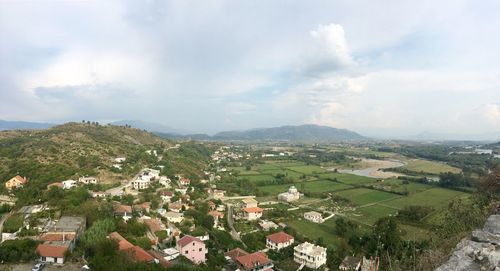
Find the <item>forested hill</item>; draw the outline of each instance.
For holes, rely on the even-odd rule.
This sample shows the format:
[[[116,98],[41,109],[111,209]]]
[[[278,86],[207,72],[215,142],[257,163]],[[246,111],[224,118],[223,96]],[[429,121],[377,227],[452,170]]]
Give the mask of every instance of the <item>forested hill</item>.
[[[208,144],[190,143],[183,143],[177,146],[175,142],[158,137],[153,134],[138,129],[116,126],[81,123],[68,123],[45,130],[5,131],[0,132],[0,180],[5,181],[17,174],[27,177],[40,185],[63,180],[76,178],[86,175],[96,175],[106,182],[110,183],[132,177],[144,166],[163,166],[163,170],[166,175],[172,175],[176,173],[183,173],[194,178],[201,175],[211,153]],[[116,157],[126,157],[126,161],[122,165],[122,171],[112,167]],[[149,149],[156,151],[157,155],[148,154]]]

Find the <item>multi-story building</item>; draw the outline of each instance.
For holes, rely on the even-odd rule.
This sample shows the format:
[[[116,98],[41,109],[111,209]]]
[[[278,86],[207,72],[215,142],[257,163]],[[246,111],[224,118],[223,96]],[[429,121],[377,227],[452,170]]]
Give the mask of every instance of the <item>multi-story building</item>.
[[[206,259],[206,255],[208,252],[204,242],[197,238],[192,236],[186,235],[177,241],[176,248],[180,253],[180,254],[184,256],[191,261],[196,264],[205,263]]]
[[[316,269],[325,264],[327,256],[326,252],[326,248],[312,244],[308,242],[303,243],[298,245],[294,248],[294,261],[299,264],[303,264],[307,267],[312,269]]]

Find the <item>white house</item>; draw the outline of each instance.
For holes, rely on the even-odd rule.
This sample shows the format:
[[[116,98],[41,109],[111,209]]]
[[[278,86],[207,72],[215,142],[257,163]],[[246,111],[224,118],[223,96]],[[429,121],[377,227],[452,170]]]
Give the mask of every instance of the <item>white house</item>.
[[[136,190],[140,190],[149,188],[150,182],[149,180],[137,179],[131,182],[131,186]]]
[[[292,202],[298,200],[301,196],[296,187],[292,185],[287,192],[281,193],[278,195],[278,199],[282,201],[288,202]]]
[[[322,214],[314,211],[312,211],[304,213],[304,217],[305,219],[315,223],[322,223],[323,221]]]
[[[292,245],[294,242],[294,237],[290,235],[283,232],[279,232],[267,236],[266,239],[266,247],[273,250],[279,250],[287,247]]]
[[[78,181],[79,182],[85,184],[97,184],[99,182],[97,178],[95,177],[80,177]]]
[[[263,210],[264,209],[257,207],[250,207],[244,209],[244,217],[245,219],[250,221],[260,219],[261,216],[262,218]]]
[[[171,187],[171,181],[168,177],[162,176],[159,179],[159,183],[165,187],[167,188]]]
[[[246,198],[242,200],[242,204],[243,208],[250,208],[257,207],[258,205],[258,201],[253,198]]]
[[[185,216],[181,213],[169,211],[170,212],[166,212],[163,216],[170,222],[175,223],[181,223],[183,221],[184,217]]]
[[[77,182],[74,180],[65,180],[67,181],[62,181],[63,187],[63,189],[69,189],[73,188],[77,186]]]
[[[294,248],[294,261],[299,264],[305,264],[305,266],[312,269],[316,269],[325,264],[327,256],[326,252],[326,248],[312,244],[308,242],[303,243],[298,245]]]
[[[169,203],[170,202],[172,197],[174,196],[173,192],[169,191],[161,191],[160,193],[160,197],[162,201],[162,202],[166,203],[165,202]]]

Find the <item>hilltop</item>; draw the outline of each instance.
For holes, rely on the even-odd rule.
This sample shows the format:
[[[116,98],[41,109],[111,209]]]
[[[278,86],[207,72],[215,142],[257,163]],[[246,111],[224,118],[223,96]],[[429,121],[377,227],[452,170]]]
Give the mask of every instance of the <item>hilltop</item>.
[[[108,182],[118,181],[133,176],[141,166],[148,166],[163,165],[168,174],[175,174],[174,170],[182,170],[193,176],[201,175],[203,164],[208,158],[207,154],[203,153],[203,147],[196,143],[185,143],[180,146],[169,140],[163,139],[151,133],[138,129],[119,126],[90,124],[84,123],[68,123],[43,130],[28,130],[6,131],[0,132],[0,179],[5,180],[16,174],[20,174],[44,183],[53,182],[85,175],[96,175]],[[122,170],[118,170],[112,167],[116,157],[127,157]],[[157,156],[146,153],[149,149],[157,151]]]

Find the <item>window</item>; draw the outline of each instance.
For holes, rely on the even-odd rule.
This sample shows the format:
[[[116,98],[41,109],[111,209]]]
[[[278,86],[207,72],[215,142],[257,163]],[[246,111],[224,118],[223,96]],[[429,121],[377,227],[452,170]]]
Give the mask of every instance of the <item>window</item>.
[[[202,248],[199,248],[200,253],[202,250]]]
[[[187,251],[186,249],[185,254],[188,254],[188,250]]]

